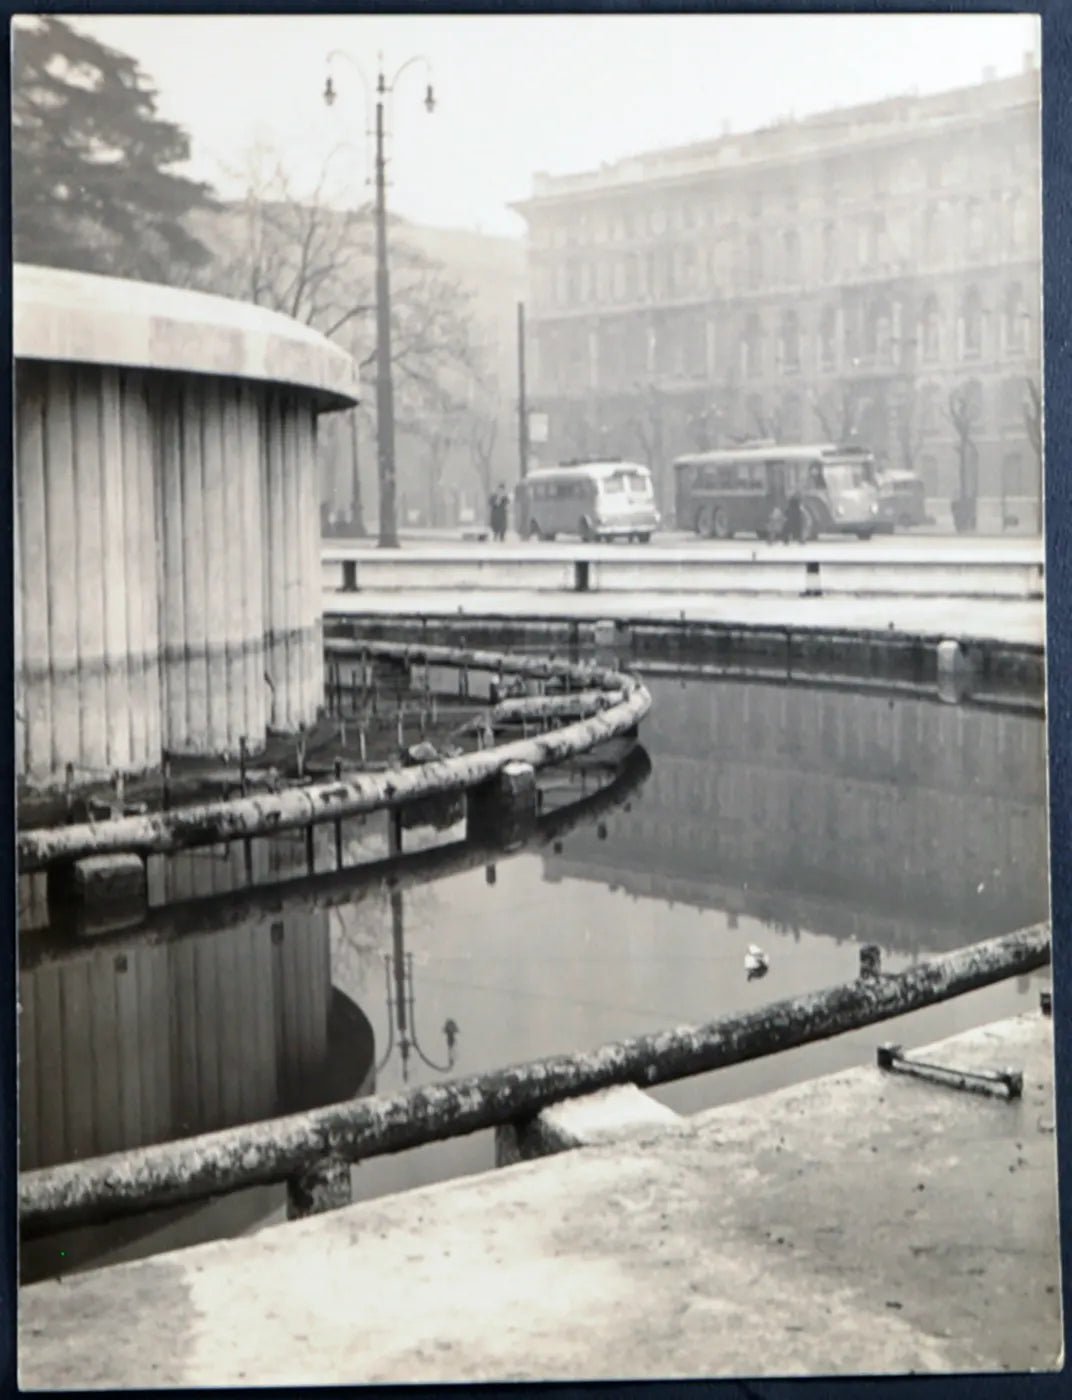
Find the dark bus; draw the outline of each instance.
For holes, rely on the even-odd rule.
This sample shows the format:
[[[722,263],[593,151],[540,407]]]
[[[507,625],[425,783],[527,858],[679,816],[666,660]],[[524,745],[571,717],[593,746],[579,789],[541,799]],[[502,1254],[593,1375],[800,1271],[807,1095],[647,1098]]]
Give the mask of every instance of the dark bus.
[[[740,532],[770,538],[791,494],[801,494],[803,538],[808,540],[825,533],[853,534],[866,541],[876,532],[892,530],[892,521],[881,514],[872,453],[868,449],[823,444],[782,446],[768,442],[684,456],[674,461],[677,528],[692,529],[699,535],[728,540]]]

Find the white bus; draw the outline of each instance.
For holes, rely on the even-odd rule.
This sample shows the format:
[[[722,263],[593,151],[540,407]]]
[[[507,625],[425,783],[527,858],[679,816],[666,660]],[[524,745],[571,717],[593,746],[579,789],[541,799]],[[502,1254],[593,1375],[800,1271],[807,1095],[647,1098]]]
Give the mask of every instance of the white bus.
[[[533,470],[519,484],[516,495],[516,525],[522,538],[551,540],[557,535],[576,535],[587,541],[617,538],[647,542],[659,525],[651,474],[647,466],[615,459],[589,459]]]

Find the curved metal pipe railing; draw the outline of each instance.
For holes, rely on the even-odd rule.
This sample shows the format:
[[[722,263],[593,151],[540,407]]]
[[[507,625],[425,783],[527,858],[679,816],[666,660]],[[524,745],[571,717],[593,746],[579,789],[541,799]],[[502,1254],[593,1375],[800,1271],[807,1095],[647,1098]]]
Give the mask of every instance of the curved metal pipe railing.
[[[253,1186],[293,1179],[326,1159],[354,1162],[533,1117],[554,1102],[626,1083],[647,1087],[723,1068],[827,1038],[929,1006],[1046,965],[1050,959],[1050,926],[1040,924],[918,963],[897,975],[872,976],[718,1018],[701,1026],[685,1026],[604,1045],[590,1052],[566,1054],[387,1096],[371,1097],[183,1140],[24,1173],[19,1182],[20,1222],[29,1233],[91,1223]]]
[[[126,853],[161,854],[341,820],[428,797],[455,794],[493,779],[510,762],[525,762],[537,769],[562,762],[634,730],[652,704],[648,691],[636,677],[605,668],[491,652],[354,642],[354,652],[535,677],[560,677],[583,689],[597,688],[621,693],[621,698],[597,714],[545,733],[452,758],[371,774],[365,773],[273,794],[264,794],[93,823],[20,831],[17,840],[18,870],[25,874],[93,855]]]

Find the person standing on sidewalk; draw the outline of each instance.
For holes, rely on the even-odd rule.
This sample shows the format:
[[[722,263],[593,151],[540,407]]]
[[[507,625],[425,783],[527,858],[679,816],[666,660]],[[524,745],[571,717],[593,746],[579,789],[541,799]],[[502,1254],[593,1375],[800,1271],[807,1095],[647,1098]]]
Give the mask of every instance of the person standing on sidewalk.
[[[490,522],[493,535],[497,541],[504,541],[506,533],[510,498],[505,488],[505,484],[500,482],[496,490],[490,498]]]

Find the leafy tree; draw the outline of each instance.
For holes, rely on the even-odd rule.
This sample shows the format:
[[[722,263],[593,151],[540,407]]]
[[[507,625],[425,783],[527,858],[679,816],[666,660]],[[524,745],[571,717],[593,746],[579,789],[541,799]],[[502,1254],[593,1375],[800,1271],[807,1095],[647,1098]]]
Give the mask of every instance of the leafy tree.
[[[175,280],[176,269],[205,262],[209,252],[184,224],[189,211],[212,202],[207,186],[170,172],[168,168],[189,158],[188,138],[180,127],[156,116],[156,95],[135,60],[88,37],[55,16],[38,16],[18,26],[13,51],[12,104],[14,247],[16,259],[75,269],[142,278]]]

